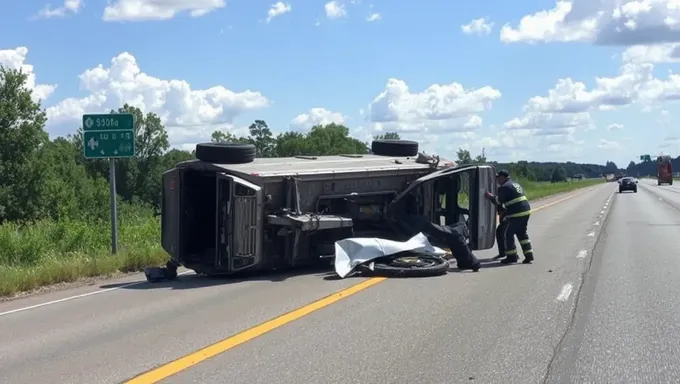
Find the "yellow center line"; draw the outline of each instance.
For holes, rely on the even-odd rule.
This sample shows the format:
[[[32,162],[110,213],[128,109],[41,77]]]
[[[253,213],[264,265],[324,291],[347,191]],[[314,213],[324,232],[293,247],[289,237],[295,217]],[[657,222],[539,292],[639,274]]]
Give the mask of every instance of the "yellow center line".
[[[376,277],[364,281],[299,308],[246,330],[170,362],[141,374],[131,379],[123,384],[153,384],[187,369],[215,356],[227,351],[276,329],[301,318],[341,300],[371,287],[388,279],[383,277]],[[590,188],[580,193],[570,195],[550,203],[538,207],[531,210],[534,212],[559,203],[587,192]]]
[[[383,276],[369,279],[343,290],[330,295],[261,324],[187,355],[139,375],[124,384],[150,384],[155,383],[189,368],[199,363],[231,349],[312,313],[316,311],[386,280]]]

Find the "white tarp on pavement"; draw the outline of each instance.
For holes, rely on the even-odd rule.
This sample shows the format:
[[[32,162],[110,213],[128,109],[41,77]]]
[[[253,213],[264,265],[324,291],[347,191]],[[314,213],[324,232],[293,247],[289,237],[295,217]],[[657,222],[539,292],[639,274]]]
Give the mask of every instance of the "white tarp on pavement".
[[[342,278],[346,277],[355,267],[361,264],[377,258],[407,251],[424,254],[437,255],[445,255],[447,252],[440,248],[431,245],[424,233],[419,233],[407,241],[403,242],[389,240],[377,238],[351,238],[345,239],[335,242],[335,269],[337,274]]]

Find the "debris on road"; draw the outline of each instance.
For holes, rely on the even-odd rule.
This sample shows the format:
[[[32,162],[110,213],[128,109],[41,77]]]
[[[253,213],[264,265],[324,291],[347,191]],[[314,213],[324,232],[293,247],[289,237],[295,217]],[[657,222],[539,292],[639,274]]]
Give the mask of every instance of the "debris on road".
[[[356,270],[384,276],[395,276],[410,277],[440,275],[446,273],[449,268],[449,264],[445,257],[446,251],[430,244],[426,236],[421,232],[404,242],[378,238],[351,238],[340,240],[335,243],[335,272],[343,279]]]

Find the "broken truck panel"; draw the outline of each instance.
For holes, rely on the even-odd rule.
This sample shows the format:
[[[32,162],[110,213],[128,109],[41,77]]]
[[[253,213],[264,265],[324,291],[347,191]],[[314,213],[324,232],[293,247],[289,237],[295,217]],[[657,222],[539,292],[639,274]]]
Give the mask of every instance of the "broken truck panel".
[[[472,250],[488,249],[493,247],[495,241],[496,215],[494,207],[483,199],[485,191],[495,191],[496,187],[495,176],[495,169],[488,165],[470,165],[453,168],[449,168],[434,172],[415,180],[394,199],[389,208],[389,214],[394,223],[407,233],[409,232],[408,224],[399,218],[403,204],[414,204],[403,201],[419,189],[428,197],[425,202],[420,203],[425,205],[419,215],[431,210],[444,212],[447,216],[440,216],[436,211],[432,213],[433,223],[440,225],[444,224],[450,225],[457,221],[461,220],[460,214],[457,210],[458,204],[457,200],[462,186],[463,174],[468,182],[469,221],[470,245]],[[440,192],[445,192],[447,206],[437,207],[432,204],[441,202],[440,197]],[[442,181],[446,189],[434,188],[431,184]],[[438,222],[438,220],[445,220],[445,222]],[[456,204],[450,204],[451,200]]]
[[[470,204],[469,208],[470,212],[470,247],[474,250],[480,250],[489,249],[493,247],[495,243],[495,233],[497,225],[496,221],[497,217],[496,207],[483,198],[484,194],[489,191],[494,192],[497,190],[496,176],[496,171],[494,167],[487,165],[478,165],[475,170],[471,185],[471,190],[469,194]]]
[[[170,255],[173,261],[180,263],[181,247],[180,240],[181,242],[181,222],[180,218],[181,214],[181,190],[180,169],[175,168],[164,172],[162,177],[163,183],[161,202],[161,241],[163,249]]]

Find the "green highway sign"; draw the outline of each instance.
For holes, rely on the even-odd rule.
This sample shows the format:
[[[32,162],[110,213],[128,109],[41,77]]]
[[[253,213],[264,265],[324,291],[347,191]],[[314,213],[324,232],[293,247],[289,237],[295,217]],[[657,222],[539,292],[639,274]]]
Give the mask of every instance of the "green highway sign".
[[[82,125],[84,131],[115,130],[134,130],[134,116],[130,113],[122,113],[118,114],[95,114],[83,115],[83,120]]]
[[[129,113],[123,113],[119,114],[95,114],[83,115],[83,147],[85,158],[90,159],[113,158],[127,158],[135,156],[135,147],[134,116]]]
[[[103,131],[83,131],[84,145],[84,152],[85,158],[91,159],[104,158],[126,158],[135,156],[135,138],[134,131],[130,130],[107,130]]]

